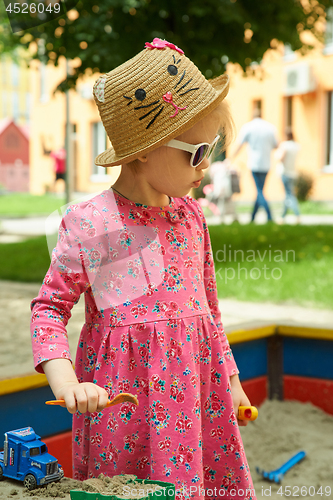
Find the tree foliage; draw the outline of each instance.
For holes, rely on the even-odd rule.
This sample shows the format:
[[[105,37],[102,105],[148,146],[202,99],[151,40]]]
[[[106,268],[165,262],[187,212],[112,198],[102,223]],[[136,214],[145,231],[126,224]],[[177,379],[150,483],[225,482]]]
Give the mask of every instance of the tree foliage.
[[[142,50],[146,41],[152,41],[154,37],[160,37],[174,43],[182,49],[209,78],[223,73],[225,61],[238,63],[245,69],[251,62],[260,61],[273,39],[290,45],[293,50],[300,49],[305,50],[310,47],[302,45],[299,34],[307,28],[319,39],[324,35],[318,24],[325,19],[325,13],[329,7],[333,5],[333,0],[279,0],[254,1],[250,0],[106,0],[99,2],[92,0],[81,0],[74,8],[61,17],[24,32],[12,33],[5,12],[0,13],[3,20],[0,29],[0,52],[11,52],[18,46],[29,47],[31,42],[37,42],[39,48],[34,57],[47,63],[50,59],[57,65],[60,57],[64,56],[69,59],[80,58],[82,63],[62,86],[75,86],[77,78],[88,70],[107,72]]]

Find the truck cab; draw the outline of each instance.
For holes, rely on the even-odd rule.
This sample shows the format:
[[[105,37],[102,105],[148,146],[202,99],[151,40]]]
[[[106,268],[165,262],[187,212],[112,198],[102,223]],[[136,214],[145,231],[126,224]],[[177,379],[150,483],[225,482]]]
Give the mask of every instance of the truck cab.
[[[58,463],[57,459],[48,453],[47,447],[41,440],[31,427],[27,427],[5,433],[4,446],[4,451],[0,453],[0,479],[6,477],[18,480],[23,481],[25,487],[31,490],[35,488],[39,485],[44,485],[51,482],[60,480],[64,475],[62,467]]]

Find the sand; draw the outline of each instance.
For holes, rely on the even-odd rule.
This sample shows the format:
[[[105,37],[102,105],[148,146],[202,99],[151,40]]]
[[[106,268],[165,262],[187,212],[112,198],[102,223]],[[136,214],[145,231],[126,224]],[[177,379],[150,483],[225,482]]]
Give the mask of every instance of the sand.
[[[36,373],[33,365],[30,335],[30,316],[31,318],[30,304],[32,299],[37,296],[41,285],[34,283],[22,283],[6,281],[0,281],[0,343],[1,347],[0,354],[0,380]],[[81,297],[79,303],[75,305],[72,311],[72,315],[67,328],[71,353],[74,359],[76,351],[79,335],[84,322],[84,298]]]
[[[46,486],[30,491],[26,490],[21,484],[10,480],[6,480],[0,483],[0,498],[12,498],[17,500],[22,499],[34,499],[38,500],[54,498],[61,498],[70,499],[70,490],[81,490],[91,492],[95,492],[110,496],[114,495],[120,499],[124,499],[128,498],[127,492],[131,491],[131,500],[141,499],[146,494],[162,489],[162,486],[155,484],[143,484],[136,481],[136,475],[131,475],[115,476],[112,478],[107,477],[102,474],[98,478],[94,478],[81,482],[73,479],[65,478],[57,483],[52,483]]]
[[[259,418],[241,430],[245,448],[254,483],[257,499],[269,498],[273,500],[279,500],[287,496],[289,490],[292,497],[323,499],[333,499],[333,416],[326,413],[309,403],[266,401],[259,409]],[[20,500],[30,498],[40,500],[52,497],[70,499],[69,489],[76,489],[83,484],[65,477],[60,483],[51,485],[33,492],[29,492],[24,489],[21,483],[7,480],[0,482],[0,500],[7,499]],[[292,456],[302,449],[307,453],[305,459],[287,472],[281,486],[263,480],[256,472],[256,466],[268,471],[279,467]]]
[[[309,403],[303,403],[291,401],[267,401],[260,407],[258,419],[241,430],[243,441],[258,499],[268,495],[272,500],[277,500],[282,498],[278,492],[288,493],[287,486],[291,487],[291,497],[314,498],[333,498],[333,416],[326,413]],[[265,481],[256,473],[256,467],[269,471],[276,469],[302,449],[307,453],[305,459],[287,472],[282,483],[282,491],[276,484]],[[272,491],[267,491],[267,495],[263,495],[263,489],[267,490],[270,486]],[[322,486],[323,495],[317,494]]]

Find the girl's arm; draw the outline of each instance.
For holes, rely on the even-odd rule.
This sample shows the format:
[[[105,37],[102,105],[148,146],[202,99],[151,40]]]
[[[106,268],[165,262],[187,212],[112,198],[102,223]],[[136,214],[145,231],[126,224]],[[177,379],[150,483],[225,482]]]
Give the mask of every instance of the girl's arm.
[[[97,246],[100,251],[100,260],[103,254],[105,232],[101,216],[96,209],[88,204],[69,208],[60,225],[58,243],[52,254],[51,264],[44,280],[38,296],[31,303],[32,314],[31,327],[32,344],[35,367],[38,372],[45,372],[51,387],[57,399],[64,399],[68,409],[72,414],[77,410],[83,413],[87,411],[92,412],[105,407],[108,396],[106,390],[92,383],[79,383],[72,367],[66,328],[73,307],[83,293],[87,291],[93,281],[96,264],[91,272],[88,271],[91,260],[91,254]],[[99,263],[94,253],[93,261]]]
[[[238,374],[230,376],[229,381],[230,379],[231,392],[232,394],[234,410],[237,417],[239,406],[251,406],[250,400],[248,398],[242,387]],[[241,426],[246,426],[249,422],[246,420],[238,420],[238,424]]]
[[[72,366],[71,362],[67,359],[58,358],[47,361],[41,364],[50,386],[56,398],[65,400],[66,407],[70,413],[74,414],[77,410],[81,413],[99,411],[106,407],[108,400],[108,394],[106,390],[93,383],[79,383]]]

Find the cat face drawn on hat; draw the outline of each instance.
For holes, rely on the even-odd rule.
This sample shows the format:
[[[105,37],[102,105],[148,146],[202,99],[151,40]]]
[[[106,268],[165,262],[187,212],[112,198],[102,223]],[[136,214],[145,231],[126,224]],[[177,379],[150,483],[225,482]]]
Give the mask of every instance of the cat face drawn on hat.
[[[148,117],[149,117],[146,129],[150,127],[164,110],[165,104],[169,104],[174,107],[174,111],[170,118],[174,118],[179,112],[185,110],[187,106],[179,107],[173,99],[184,95],[187,93],[199,90],[199,87],[191,87],[185,90],[184,89],[192,82],[193,78],[186,79],[186,68],[181,73],[178,66],[181,64],[181,58],[176,59],[175,55],[172,55],[173,60],[166,68],[167,73],[173,77],[177,77],[176,82],[172,89],[174,92],[170,90],[163,95],[161,99],[155,100],[151,102],[148,101],[149,97],[144,88],[137,88],[134,93],[134,98],[124,95],[123,97],[128,100],[127,107],[134,103],[134,111],[142,110],[139,114],[139,121],[143,120]],[[183,85],[179,86],[184,81]]]
[[[134,113],[133,119],[137,120],[145,126],[145,129],[149,129],[156,121],[161,114],[170,113],[169,118],[175,118],[179,113],[186,110],[190,101],[184,102],[183,96],[187,94],[194,95],[200,88],[199,83],[194,81],[193,68],[198,69],[191,63],[194,68],[189,67],[189,60],[184,56],[184,52],[173,44],[166,41],[155,38],[152,43],[146,43],[146,47],[143,53],[146,53],[146,58],[150,65],[150,72],[148,76],[143,67],[135,82],[135,88],[132,88],[122,95],[123,101],[123,106],[129,107]],[[96,81],[94,88],[94,94],[97,100],[101,103],[105,103],[105,97],[104,90],[108,75],[104,75]],[[160,58],[156,51],[163,51],[167,49],[167,57]],[[155,71],[151,72],[151,63],[155,63]],[[142,59],[142,65],[146,64]],[[154,57],[152,52],[156,52]]]

